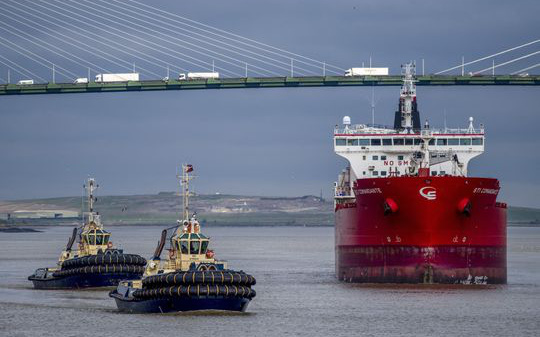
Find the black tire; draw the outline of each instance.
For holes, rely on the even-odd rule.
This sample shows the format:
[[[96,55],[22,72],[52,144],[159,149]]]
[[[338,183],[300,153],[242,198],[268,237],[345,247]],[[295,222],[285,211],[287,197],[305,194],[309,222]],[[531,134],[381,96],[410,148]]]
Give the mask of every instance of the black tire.
[[[129,273],[143,275],[145,268],[144,266],[136,265],[114,264],[110,265],[96,265],[80,267],[68,269],[64,269],[54,272],[52,276],[57,277],[68,276],[82,274],[93,274],[116,273]]]
[[[122,264],[145,266],[146,264],[146,259],[138,255],[130,254],[99,254],[97,255],[93,255],[76,258],[67,260],[62,263],[62,270],[67,269],[77,268],[87,266]]]
[[[143,288],[158,288],[179,285],[195,285],[200,284],[204,285],[208,284],[213,285],[234,285],[251,286],[256,284],[256,281],[254,277],[246,273],[229,270],[219,271],[210,271],[196,271],[174,272],[146,277],[143,281]]]
[[[137,290],[133,292],[133,296],[137,298],[151,298],[174,297],[204,297],[211,296],[234,297],[239,297],[251,299],[256,296],[256,291],[247,286],[239,285],[222,285],[199,284],[195,285],[184,285]]]

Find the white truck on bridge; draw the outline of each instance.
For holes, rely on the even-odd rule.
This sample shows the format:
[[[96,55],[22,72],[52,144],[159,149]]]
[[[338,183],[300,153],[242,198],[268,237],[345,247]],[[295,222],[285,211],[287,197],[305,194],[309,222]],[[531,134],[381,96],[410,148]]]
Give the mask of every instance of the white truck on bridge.
[[[76,84],[87,84],[89,83],[89,79],[87,78],[78,78],[73,82]]]
[[[349,68],[351,69],[347,69],[344,76],[348,77],[353,76],[387,76],[389,73],[388,68]]]
[[[95,82],[98,83],[122,82],[133,81],[139,81],[139,73],[112,73],[110,74],[97,74],[95,77]]]
[[[19,80],[17,83],[17,85],[32,85],[34,84],[34,80],[30,79],[31,80]]]
[[[195,72],[191,73],[192,72],[185,74],[186,73],[181,73],[178,78],[178,80],[185,80],[204,79],[215,79],[219,78],[219,73],[217,72]]]

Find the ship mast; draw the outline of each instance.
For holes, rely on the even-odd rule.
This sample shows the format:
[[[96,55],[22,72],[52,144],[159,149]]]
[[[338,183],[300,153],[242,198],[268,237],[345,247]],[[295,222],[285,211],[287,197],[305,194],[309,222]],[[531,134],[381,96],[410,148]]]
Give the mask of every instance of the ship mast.
[[[408,134],[413,127],[413,105],[416,100],[416,89],[414,76],[415,76],[415,63],[408,63],[402,66],[403,80],[403,84],[400,91],[400,98],[401,128],[405,130]]]
[[[193,172],[193,166],[189,164],[182,164],[182,174],[176,176],[179,180],[182,194],[183,209],[182,220],[189,221],[189,198],[191,194],[189,190],[189,181],[195,178],[188,173]]]
[[[86,212],[87,218],[87,223],[95,222],[98,223],[99,221],[99,217],[94,211],[94,201],[95,203],[96,199],[94,196],[94,192],[99,186],[96,182],[94,178],[88,178],[86,183],[83,187],[85,188],[86,192],[88,207],[88,211]]]

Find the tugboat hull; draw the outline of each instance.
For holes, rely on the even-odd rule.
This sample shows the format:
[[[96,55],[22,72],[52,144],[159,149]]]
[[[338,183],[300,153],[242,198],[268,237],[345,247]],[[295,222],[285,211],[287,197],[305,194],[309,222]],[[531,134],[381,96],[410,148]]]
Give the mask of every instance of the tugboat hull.
[[[123,312],[132,313],[161,313],[206,310],[220,310],[241,312],[245,312],[251,299],[243,298],[211,297],[187,298],[172,297],[155,299],[144,299],[126,298],[114,291],[109,295],[115,299],[118,309]]]
[[[116,286],[122,280],[132,280],[140,277],[140,273],[102,273],[104,274],[84,275],[74,275],[62,277],[56,277],[52,276],[44,278],[40,278],[33,275],[28,278],[33,284],[35,289],[73,289],[86,288],[109,287]]]

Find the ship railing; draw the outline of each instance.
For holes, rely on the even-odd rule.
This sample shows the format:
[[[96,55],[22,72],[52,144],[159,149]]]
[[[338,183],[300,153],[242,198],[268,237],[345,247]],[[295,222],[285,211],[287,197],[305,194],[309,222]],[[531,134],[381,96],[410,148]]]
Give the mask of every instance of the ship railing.
[[[342,128],[337,127],[333,130],[335,135],[347,135],[382,134],[380,135],[388,134],[405,133],[397,130],[392,127],[383,125],[366,125],[360,124]],[[484,134],[485,132],[484,128],[477,128],[473,129],[465,128],[447,128],[433,129],[423,129],[419,132],[414,132],[411,134],[416,135],[429,136],[442,134],[447,135],[456,135],[479,134]]]

